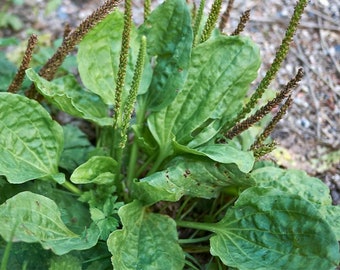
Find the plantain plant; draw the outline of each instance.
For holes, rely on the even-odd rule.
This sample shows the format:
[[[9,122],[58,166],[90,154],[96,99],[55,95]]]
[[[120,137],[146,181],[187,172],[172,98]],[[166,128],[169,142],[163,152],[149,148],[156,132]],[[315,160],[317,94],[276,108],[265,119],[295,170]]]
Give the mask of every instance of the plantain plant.
[[[272,99],[261,106],[257,104],[281,66],[307,1],[301,0],[297,2],[289,25],[272,65],[251,97],[247,97],[250,85],[256,78],[261,61],[258,47],[250,38],[240,35],[249,17],[249,10],[244,13],[236,30],[230,35],[223,32],[232,6],[231,0],[222,16],[219,29],[215,29],[223,1],[215,0],[206,19],[203,15],[205,1],[196,9],[183,0],[166,0],[154,10],[150,10],[150,1],[145,1],[144,23],[138,27],[132,23],[131,0],[126,0],[124,14],[115,8],[119,1],[107,1],[74,30],[66,26],[62,44],[43,67],[29,68],[37,37],[31,36],[21,65],[7,92],[0,92],[0,234],[7,243],[1,242],[2,268],[50,269],[189,269],[333,269],[339,264],[340,208],[333,205],[326,185],[302,171],[283,169],[261,158],[276,147],[268,136],[292,102],[291,92],[304,75],[302,70]],[[63,125],[52,119],[59,110],[89,124],[95,135],[92,140],[76,125]],[[71,73],[57,72],[67,56],[76,46],[79,78]],[[258,124],[276,105],[280,108],[266,126]],[[26,74],[33,85],[21,95],[18,91]]]

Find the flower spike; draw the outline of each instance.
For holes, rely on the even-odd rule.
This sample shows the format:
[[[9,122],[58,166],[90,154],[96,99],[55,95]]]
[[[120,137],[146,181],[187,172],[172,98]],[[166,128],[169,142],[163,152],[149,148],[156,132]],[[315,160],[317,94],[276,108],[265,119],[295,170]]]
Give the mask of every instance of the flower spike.
[[[123,122],[121,133],[122,138],[120,146],[120,147],[124,149],[127,138],[127,132],[132,114],[133,114],[133,111],[137,96],[140,83],[142,76],[144,65],[146,54],[146,38],[144,35],[142,38],[140,47],[137,60],[135,67],[131,88],[129,94],[127,98],[127,101],[124,107]]]
[[[122,114],[121,110],[122,100],[122,93],[124,88],[126,72],[128,62],[130,35],[132,23],[132,9],[131,0],[126,0],[125,3],[124,22],[124,26],[122,36],[122,40],[119,65],[116,84],[114,108],[115,112],[114,119],[114,123],[116,127],[120,128],[122,124]]]
[[[193,28],[193,37],[194,43],[193,41],[193,46],[194,48],[197,44],[199,40],[198,33],[202,19],[203,15],[204,8],[206,1],[207,0],[201,0],[200,3],[199,8],[196,14],[195,18],[195,22]]]
[[[206,41],[211,35],[211,34],[215,27],[216,23],[218,19],[222,4],[222,0],[215,0],[213,4],[206,23],[204,27],[200,41],[200,43],[202,43]]]

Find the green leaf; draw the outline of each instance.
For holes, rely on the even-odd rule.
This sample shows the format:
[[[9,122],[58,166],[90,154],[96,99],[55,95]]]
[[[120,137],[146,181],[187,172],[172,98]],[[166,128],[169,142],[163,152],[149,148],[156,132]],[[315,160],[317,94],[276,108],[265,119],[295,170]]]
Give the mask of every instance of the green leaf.
[[[30,80],[33,81],[38,90],[45,98],[59,109],[71,115],[83,118],[84,119],[92,121],[102,126],[110,126],[113,122],[112,118],[107,116],[107,106],[101,101],[100,97],[90,92],[84,91],[78,84],[75,78],[71,75],[66,76],[58,79],[53,82],[50,82],[41,77],[32,69],[28,69],[26,73]]]
[[[271,187],[279,189],[285,192],[288,192],[294,195],[298,195],[307,200],[315,204],[316,208],[320,205],[331,205],[332,200],[329,193],[329,189],[320,179],[308,176],[306,172],[298,170],[286,170],[274,167],[269,167],[267,166],[256,170],[251,173],[258,186],[265,187]]]
[[[7,265],[7,269],[23,269],[21,270],[28,269],[48,269],[49,264],[52,253],[47,251],[43,249],[41,245],[37,243],[30,243],[19,242],[15,243],[11,243],[12,247],[11,247],[9,259]],[[0,258],[3,258],[5,246],[10,243],[5,242],[0,236]]]
[[[95,156],[90,158],[87,162],[79,166],[72,174],[70,179],[73,183],[78,184],[86,184],[90,183],[103,184],[109,184],[113,182],[115,178],[115,176],[117,169],[117,162],[110,157],[102,156]]]
[[[61,127],[57,122],[53,121],[47,112],[38,102],[19,95],[7,93],[0,93],[0,175],[4,175],[10,183],[22,183],[36,178],[53,179],[58,172],[58,164],[63,146],[63,132]]]
[[[241,172],[248,173],[252,169],[254,165],[255,159],[251,151],[243,151],[238,149],[231,144],[211,144],[199,147],[195,149],[192,149],[186,146],[180,145],[174,141],[174,148],[178,151],[186,153],[194,154],[195,155],[208,157],[212,160],[220,163],[227,164],[234,164],[238,167]]]
[[[339,263],[339,247],[335,236],[330,227],[312,204],[298,196],[272,188],[265,188],[253,187],[244,191],[239,198],[234,207],[228,210],[226,216],[218,223],[211,226],[211,230],[217,234],[211,238],[211,254],[220,257],[224,264],[241,269],[273,270],[277,269],[332,269]]]
[[[43,196],[26,191],[20,193],[9,199],[5,203],[0,206],[1,215],[0,216],[2,226],[0,228],[0,233],[6,241],[10,241],[10,235],[13,230],[15,230],[13,241],[38,242],[45,242],[52,239],[71,238],[77,236],[65,226],[60,217],[60,213],[56,204],[51,200]]]
[[[90,91],[99,95],[106,104],[114,104],[116,82],[119,64],[119,57],[121,49],[121,42],[124,22],[123,15],[120,11],[116,10],[109,15],[89,32],[80,43],[77,56],[79,72],[83,83]],[[136,62],[139,48],[139,41],[134,27],[131,28],[130,51],[125,84],[123,95],[123,101],[127,96],[128,92],[130,88],[133,75],[135,62]],[[139,90],[143,94],[149,85],[151,78],[151,68],[149,62],[145,61],[145,68]]]
[[[87,162],[89,154],[94,148],[89,141],[86,135],[80,129],[75,126],[71,125],[63,125],[64,135],[64,148],[60,159],[59,166],[65,169],[70,172],[71,172],[77,167],[81,164]]]
[[[68,254],[61,256],[56,256],[51,259],[49,268],[47,269],[50,270],[82,270],[82,263],[79,258],[76,257]]]
[[[218,195],[222,188],[227,187],[238,187],[245,188],[254,185],[254,181],[248,175],[241,172],[234,166],[231,164],[220,164],[207,159],[202,158],[201,160],[185,158],[177,158],[165,171],[157,172],[135,183],[133,191],[133,195],[144,203],[147,204],[152,204],[161,200],[170,201],[178,201],[182,196],[187,195],[195,197],[208,198],[212,198]]]
[[[111,216],[106,216],[104,212],[103,212],[97,208],[91,208],[90,211],[92,220],[96,223],[99,228],[101,232],[101,237],[99,237],[103,240],[107,240],[107,239],[109,235],[112,231],[116,230],[119,225],[119,219]]]
[[[203,153],[211,159],[218,162],[225,164],[229,164],[233,163],[237,165],[241,172],[249,172],[253,168],[255,160],[252,152],[248,152],[239,150],[231,146],[224,144],[220,145],[211,145],[203,146],[196,149]]]
[[[0,39],[0,47],[4,47],[12,45],[17,45],[19,44],[19,40],[15,37],[3,37],[1,38]],[[5,54],[4,52],[0,52],[0,61],[1,61],[5,58]],[[1,71],[5,71],[7,70],[2,70],[1,68]]]
[[[13,79],[17,70],[16,66],[7,59],[5,53],[0,51],[0,67],[1,65],[0,74],[0,91],[7,91],[7,90]],[[2,43],[4,43],[3,46],[7,45],[6,42],[6,40],[0,39],[0,48],[2,45]],[[9,46],[11,40],[8,40]]]
[[[151,213],[137,201],[131,203],[120,208],[119,213],[124,229],[113,232],[110,236],[107,242],[109,250],[112,254],[112,261],[114,269],[127,270],[147,269],[152,270],[165,269],[174,270],[183,269],[184,263],[184,254],[178,243],[178,239],[176,227],[176,223],[170,218],[163,215]]]
[[[139,34],[147,36],[148,46],[147,50],[148,55],[156,57],[152,81],[148,93],[148,109],[157,111],[163,108],[172,102],[178,92],[182,87],[187,76],[193,39],[191,24],[190,12],[188,6],[184,0],[176,0],[172,1],[166,1],[155,9],[150,15],[147,20],[139,29]]]
[[[320,213],[332,228],[338,240],[340,240],[340,207],[331,205],[332,201],[328,187],[319,179],[314,177],[308,176],[306,172],[298,170],[285,170],[274,167],[267,166],[253,171],[251,174],[259,187],[273,187],[292,194],[294,195],[298,195],[312,203],[318,209]]]
[[[89,208],[87,204],[79,201],[77,197],[76,197],[71,193],[60,193],[58,189],[53,189],[52,193],[47,196],[52,199],[57,204],[59,209],[61,213],[61,218],[64,224],[73,232],[77,234],[83,234],[85,227],[90,227],[92,220],[89,212]]]
[[[158,112],[152,113],[148,119],[149,128],[159,146],[163,156],[167,156],[172,150],[171,146],[173,135],[178,143],[183,145],[187,145],[192,148],[199,146],[213,138],[220,130],[224,126],[229,127],[242,107],[243,103],[243,99],[248,90],[250,84],[256,77],[260,63],[259,50],[250,39],[242,37],[238,37],[217,36],[195,47],[192,54],[188,77],[183,88],[177,95],[175,99],[169,106]]]
[[[2,25],[6,27],[8,26],[12,28],[13,30],[18,31],[23,28],[23,22],[20,17],[10,13],[6,13],[1,15],[5,18],[3,18],[5,22],[5,25]]]
[[[332,206],[334,205],[329,205],[325,206],[321,206],[319,209],[319,210],[320,213],[332,228],[334,233],[335,233],[337,241],[340,241],[340,205]]]
[[[65,254],[72,250],[88,249],[96,244],[100,233],[98,228],[93,224],[80,236],[74,233],[67,228],[61,219],[61,214],[55,202],[48,198],[31,192],[26,191],[20,193],[9,199],[5,203],[0,206],[0,222],[2,225],[0,228],[0,234],[6,241],[10,241],[11,232],[15,229],[13,241],[22,241],[30,243],[34,242],[38,242],[46,249],[52,249],[53,252],[59,255]]]

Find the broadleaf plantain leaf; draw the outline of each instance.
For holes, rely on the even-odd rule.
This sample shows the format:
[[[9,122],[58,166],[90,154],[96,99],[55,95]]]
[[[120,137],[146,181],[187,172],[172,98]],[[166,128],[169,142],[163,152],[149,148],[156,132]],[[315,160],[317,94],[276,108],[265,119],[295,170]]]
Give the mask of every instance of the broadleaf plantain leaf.
[[[78,235],[69,230],[65,225],[61,219],[61,214],[55,202],[44,196],[26,191],[17,194],[0,206],[0,222],[3,226],[0,226],[0,235],[7,241],[23,241],[29,243],[38,242],[46,249],[52,249],[56,254],[60,255],[65,254],[72,250],[80,250],[90,248],[96,244],[98,240],[100,232],[96,225],[92,223],[90,227],[83,232],[83,235]],[[13,239],[10,239],[13,231]]]
[[[0,175],[4,175],[10,183],[20,184],[30,180],[40,178],[49,179],[61,183],[65,180],[63,175],[58,173],[58,164],[63,147],[63,131],[61,127],[57,122],[53,121],[47,111],[37,102],[16,94],[6,93],[0,93]]]
[[[155,65],[152,80],[148,92],[148,109],[155,111],[159,111],[173,101],[178,91],[182,88],[187,76],[193,39],[193,35],[191,25],[190,12],[185,1],[181,0],[175,0],[173,1],[166,1],[155,9],[144,23],[138,30],[140,35],[145,35],[148,41],[147,53],[151,57],[155,57]]]
[[[211,247],[211,254],[218,257],[227,265],[243,270],[258,269],[256,270],[293,269],[333,269],[339,262],[339,247],[335,236],[329,225],[323,218],[313,204],[295,195],[272,188],[253,187],[244,191],[236,202],[234,207],[228,210],[225,217],[218,223],[211,226],[211,230],[217,234],[210,239]]]
[[[163,269],[176,270],[183,269],[184,263],[184,254],[178,243],[178,239],[176,227],[176,223],[169,217],[163,215],[151,213],[137,201],[135,201],[120,208],[119,213],[123,225],[123,229],[115,231],[110,235],[107,242],[109,250],[112,254],[112,262],[115,269],[127,270],[146,269],[154,270]]]
[[[113,104],[115,99],[115,92],[116,82],[119,65],[119,59],[121,48],[124,20],[123,15],[119,10],[115,10],[89,32],[80,43],[77,57],[79,72],[83,83],[90,91],[100,96],[106,104]],[[125,85],[123,92],[123,101],[126,97],[130,88],[139,47],[139,39],[137,35],[135,27],[132,27],[131,32],[129,57],[126,76]],[[148,87],[150,83],[152,73],[149,61],[145,61],[145,67],[140,85],[139,94],[144,93]]]
[[[194,159],[196,158],[178,158],[170,164],[167,169],[150,175],[135,183],[134,192],[135,197],[147,204],[152,204],[161,200],[170,201],[178,201],[183,195],[187,195],[195,197],[208,198],[216,197],[223,188],[228,187],[246,188],[254,185],[254,182],[248,174],[242,173],[234,164],[222,164],[210,160],[206,158]]]
[[[32,69],[29,69],[25,72],[32,82],[33,81],[37,89],[45,98],[59,109],[71,115],[83,118],[84,119],[89,120],[102,126],[108,126],[112,125],[113,121],[111,117],[108,117],[108,110],[107,105],[103,103],[99,96],[90,92],[84,91],[78,84],[73,76],[69,75],[58,79],[52,82],[50,82],[41,77]]]
[[[188,76],[184,86],[170,105],[158,112],[152,113],[148,119],[149,128],[160,148],[162,158],[166,157],[172,153],[172,142],[173,138],[180,144],[195,148],[205,143],[215,136],[223,126],[227,127],[232,124],[237,114],[242,107],[243,99],[247,92],[250,84],[256,77],[260,63],[259,50],[249,38],[239,37],[216,36],[194,48],[192,53]]]

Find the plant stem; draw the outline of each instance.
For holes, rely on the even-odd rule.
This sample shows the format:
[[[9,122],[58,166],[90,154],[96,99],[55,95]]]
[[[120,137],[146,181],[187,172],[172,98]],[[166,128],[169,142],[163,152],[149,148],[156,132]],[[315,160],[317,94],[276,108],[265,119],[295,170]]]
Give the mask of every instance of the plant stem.
[[[10,238],[6,246],[3,256],[1,260],[0,270],[6,270],[7,268],[8,261],[10,254],[11,249],[13,244],[13,240],[15,233],[16,230],[19,224],[19,222],[17,221],[13,228],[11,232]]]
[[[165,153],[163,152],[165,151],[160,150],[156,160],[151,169],[148,173],[148,175],[150,175],[158,170],[162,163],[168,155]]]
[[[138,161],[138,145],[136,141],[134,141],[131,148],[130,157],[128,166],[127,177],[127,186],[129,189],[130,184],[135,177],[136,177],[135,172],[136,174],[136,165]]]
[[[136,108],[136,121],[137,121],[136,125],[138,130],[135,133],[135,137],[132,145],[128,167],[127,176],[127,184],[128,190],[134,177],[139,176],[136,172],[136,165],[138,161],[138,151],[139,149],[137,140],[138,140],[137,136],[140,136],[140,130],[144,122],[145,118],[146,108],[146,104],[145,100],[139,99],[138,103],[140,106]]]
[[[144,172],[149,164],[154,160],[155,160],[157,153],[156,153],[153,155],[149,156],[149,157],[138,170],[136,173],[137,177],[138,176],[142,174],[142,172]]]
[[[187,228],[198,229],[196,230],[212,231],[212,228],[217,224],[210,223],[206,223],[194,222],[190,221],[176,220],[177,227],[178,226]]]
[[[0,270],[6,270],[7,268],[8,261],[10,254],[10,253],[12,246],[13,243],[11,239],[10,241],[7,244],[2,258],[1,263]],[[12,239],[13,237],[10,238]]]
[[[79,189],[74,185],[70,182],[66,180],[62,185],[62,186],[71,192],[75,194],[80,196],[81,194],[82,196],[82,191]]]
[[[201,238],[187,239],[179,239],[179,244],[191,244],[195,243],[204,242],[210,239],[211,237],[211,235],[207,235],[209,236],[199,237]]]

